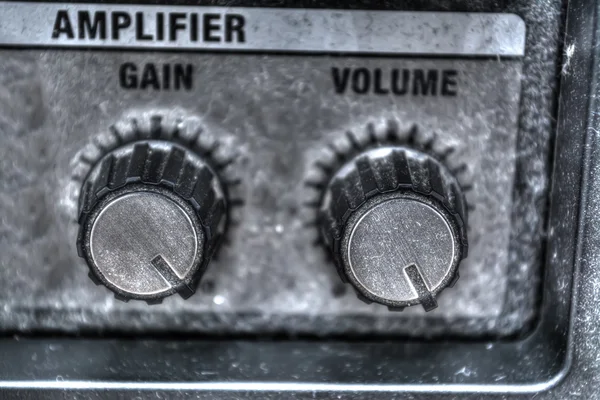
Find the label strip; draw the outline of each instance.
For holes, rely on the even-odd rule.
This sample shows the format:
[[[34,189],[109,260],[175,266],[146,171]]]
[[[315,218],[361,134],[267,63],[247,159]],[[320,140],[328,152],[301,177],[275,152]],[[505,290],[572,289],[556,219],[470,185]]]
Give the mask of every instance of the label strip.
[[[197,6],[123,5],[25,2],[0,2],[0,46],[172,49],[262,51],[271,52],[346,53],[469,56],[524,56],[526,25],[519,16],[512,14],[340,10],[211,7]]]

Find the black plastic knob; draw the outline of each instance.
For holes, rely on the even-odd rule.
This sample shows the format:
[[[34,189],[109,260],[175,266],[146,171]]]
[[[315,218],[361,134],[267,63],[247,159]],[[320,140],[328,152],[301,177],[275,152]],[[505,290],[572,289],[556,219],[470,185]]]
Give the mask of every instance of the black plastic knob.
[[[407,306],[422,304],[427,311],[437,307],[436,297],[445,287],[453,285],[458,277],[458,265],[467,255],[467,211],[464,196],[457,181],[440,162],[431,156],[403,147],[380,147],[361,154],[343,166],[333,177],[327,186],[320,210],[322,235],[331,252],[342,279],[352,284],[362,300],[386,305],[391,309],[402,309]]]
[[[90,268],[90,277],[97,283],[103,284],[115,293],[116,297],[123,300],[136,299],[145,300],[149,303],[158,303],[165,297],[177,293],[186,298],[192,295],[222,237],[225,228],[227,203],[222,186],[213,170],[197,155],[173,143],[161,141],[145,141],[130,144],[107,154],[92,170],[82,188],[79,219],[80,228],[77,242],[79,255],[86,260]]]

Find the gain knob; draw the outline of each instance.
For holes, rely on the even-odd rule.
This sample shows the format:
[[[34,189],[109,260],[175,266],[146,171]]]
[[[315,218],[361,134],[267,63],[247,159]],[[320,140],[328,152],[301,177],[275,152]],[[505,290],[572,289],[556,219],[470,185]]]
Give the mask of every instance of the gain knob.
[[[322,235],[332,254],[342,279],[353,285],[362,300],[386,305],[391,309],[401,309],[420,303],[427,311],[437,307],[436,296],[446,287],[452,285],[458,277],[457,266],[467,255],[467,217],[464,197],[457,181],[440,162],[429,155],[400,146],[378,148],[362,153],[343,166],[328,183],[320,210]]]
[[[148,140],[127,145],[105,155],[91,171],[83,187],[80,202],[78,250],[89,266],[91,278],[97,283],[103,284],[115,293],[116,297],[123,300],[136,299],[145,300],[149,303],[159,303],[164,297],[177,293],[186,298],[192,295],[216,248],[225,228],[227,202],[219,179],[209,165],[194,153],[176,144],[164,141]]]

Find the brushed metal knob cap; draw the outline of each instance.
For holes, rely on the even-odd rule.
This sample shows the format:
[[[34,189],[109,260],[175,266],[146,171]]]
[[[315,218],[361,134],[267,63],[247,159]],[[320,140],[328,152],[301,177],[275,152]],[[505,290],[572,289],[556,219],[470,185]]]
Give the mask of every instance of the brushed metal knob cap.
[[[386,305],[391,309],[401,309],[420,303],[427,311],[437,307],[436,296],[446,287],[454,284],[458,276],[458,266],[468,253],[465,200],[457,181],[442,164],[429,155],[400,146],[376,148],[361,154],[343,166],[329,182],[320,210],[323,237],[333,256],[342,279],[352,284],[362,300]]]
[[[197,155],[172,143],[161,141],[145,141],[131,144],[107,154],[91,171],[83,187],[80,208],[78,244],[79,253],[87,262],[90,268],[90,277],[97,283],[103,284],[115,293],[116,297],[123,300],[136,299],[157,303],[167,296],[178,293],[185,298],[191,296],[222,236],[225,224],[227,203],[220,182],[210,167]]]

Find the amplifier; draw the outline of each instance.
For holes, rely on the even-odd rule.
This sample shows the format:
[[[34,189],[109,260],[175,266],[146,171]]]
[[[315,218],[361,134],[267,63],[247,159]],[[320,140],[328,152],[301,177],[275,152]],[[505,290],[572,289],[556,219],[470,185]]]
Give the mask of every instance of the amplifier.
[[[566,381],[576,340],[572,337],[580,261],[593,259],[582,254],[588,200],[593,201],[591,143],[585,135],[593,135],[594,41],[597,6],[591,2],[529,1],[433,1],[397,2],[142,2],[0,1],[0,305],[0,385],[7,395],[96,396],[155,391],[166,396],[311,397],[390,398],[403,393],[444,398],[472,393],[565,398],[563,390],[595,399],[596,387],[580,388],[578,374]]]

